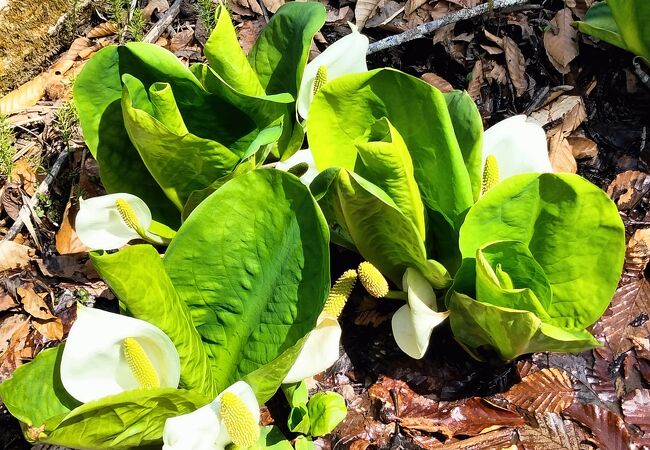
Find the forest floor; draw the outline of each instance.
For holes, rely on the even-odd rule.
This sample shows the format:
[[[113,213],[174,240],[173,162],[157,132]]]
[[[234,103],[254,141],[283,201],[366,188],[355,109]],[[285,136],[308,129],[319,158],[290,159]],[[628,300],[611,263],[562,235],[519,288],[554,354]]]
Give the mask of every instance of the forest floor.
[[[605,314],[590,330],[604,346],[580,354],[540,353],[524,356],[510,363],[479,363],[470,358],[453,339],[448,327],[436,328],[426,357],[413,361],[398,349],[391,334],[390,317],[399,305],[390,301],[370,300],[357,288],[343,315],[343,356],[334,366],[310,385],[314,389],[341,392],[348,404],[348,416],[331,434],[317,440],[319,448],[382,449],[446,448],[607,449],[650,448],[650,166],[650,88],[635,71],[633,55],[575,32],[570,23],[583,17],[593,0],[533,0],[528,4],[448,25],[428,36],[372,54],[368,59],[369,67],[395,67],[443,89],[466,89],[478,104],[486,127],[514,114],[529,114],[545,127],[554,170],[580,174],[607,192],[618,206],[627,234],[626,261],[618,290]],[[74,41],[28,86],[18,88],[0,101],[14,106],[0,127],[0,310],[0,382],[42,350],[60,342],[71,327],[77,300],[110,306],[117,301],[90,264],[86,250],[72,229],[79,198],[103,194],[96,164],[83,143],[71,106],[71,83],[85,61],[103,46],[148,33],[171,7],[167,0],[144,0],[142,29],[109,24],[110,8],[92,7],[91,23],[72,25]],[[362,31],[374,41],[484,1],[475,0],[329,0],[327,24],[315,39],[312,57],[349,31],[347,21],[365,24]],[[192,1],[183,1],[172,22],[155,41],[187,63],[203,61],[202,46],[208,35]],[[243,48],[249,49],[263,25],[284,0],[230,0],[229,4]],[[29,449],[17,422],[0,403],[0,449]],[[278,396],[270,401],[263,421],[276,424],[286,433],[286,403]],[[355,255],[332,248],[332,278],[357,263]],[[39,186],[45,179],[48,189],[40,193]]]

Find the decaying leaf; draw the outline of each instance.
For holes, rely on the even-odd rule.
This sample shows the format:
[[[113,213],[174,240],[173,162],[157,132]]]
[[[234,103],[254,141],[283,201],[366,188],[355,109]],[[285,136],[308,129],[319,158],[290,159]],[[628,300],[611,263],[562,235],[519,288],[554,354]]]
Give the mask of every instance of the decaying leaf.
[[[22,287],[18,287],[17,292],[21,299],[21,302],[25,311],[33,317],[46,320],[53,319],[55,316],[51,313],[50,308],[45,301],[45,298],[50,294],[46,293],[36,293],[33,289],[33,285],[27,284]]]
[[[0,383],[8,378],[18,366],[22,364],[21,353],[25,347],[30,328],[30,322],[28,316],[20,314],[16,314],[10,316],[0,323]]]
[[[481,98],[481,88],[485,79],[483,71],[483,65],[481,59],[477,59],[475,64],[472,70],[471,78],[468,85],[467,91],[471,98],[475,101],[479,101]]]
[[[32,320],[31,324],[43,337],[49,341],[57,340],[59,341],[63,339],[64,331],[62,320],[56,317],[49,320],[37,319]]]
[[[580,96],[564,95],[559,95],[555,100],[534,112],[530,116],[532,120],[536,121],[539,125],[544,127],[548,125],[553,127],[562,122],[567,122],[565,129],[573,131],[586,119],[586,111],[584,106],[584,102]]]
[[[114,23],[109,21],[110,22],[105,22],[98,25],[94,27],[88,32],[87,37],[90,38],[96,38],[110,36],[116,33],[117,29]]]
[[[394,424],[387,424],[375,417],[373,402],[368,393],[364,392],[347,405],[348,412],[344,420],[337,427],[333,433],[350,444],[350,448],[361,450],[365,449],[372,444],[380,448],[386,448],[389,444],[395,428]]]
[[[73,206],[71,200],[69,200],[64,211],[60,227],[55,238],[57,252],[62,255],[66,255],[80,253],[84,253],[91,250],[81,242],[74,229],[73,223],[73,219],[78,210],[78,206]]]
[[[641,276],[650,259],[650,228],[638,228],[628,241],[624,266],[625,273],[632,276]]]
[[[165,0],[150,0],[147,4],[143,9],[143,14],[145,21],[149,22],[153,14],[156,13],[159,15],[165,12],[169,9],[169,3]]]
[[[603,402],[614,404],[618,401],[619,395],[619,387],[621,384],[621,376],[620,371],[616,369],[616,365],[615,361],[617,357],[609,346],[604,346],[593,350],[594,361],[593,365],[586,368],[586,378],[591,388]]]
[[[538,427],[524,427],[518,430],[518,434],[521,442],[526,449],[567,450],[582,450],[581,444],[586,435],[581,428],[569,420],[563,419],[561,415],[555,413],[535,414]]]
[[[592,158],[598,155],[598,147],[596,143],[592,140],[582,135],[575,135],[575,133],[568,137],[567,138],[568,144],[570,145],[573,157],[578,160],[581,159]]]
[[[505,35],[502,39],[502,47],[505,53],[506,64],[510,78],[515,89],[516,96],[519,97],[525,93],[528,87],[528,83],[525,71],[525,58],[515,41]]]
[[[630,441],[630,434],[623,421],[619,416],[608,410],[599,407],[594,404],[581,404],[576,402],[571,407],[566,410],[564,414],[579,422],[585,426],[591,431],[593,438],[597,443],[599,448],[606,450],[624,450],[629,449]]]
[[[274,13],[279,9],[279,7],[283,5],[286,2],[283,0],[262,0],[262,1],[269,12]]]
[[[0,243],[0,272],[11,270],[26,269],[29,265],[30,259],[34,254],[34,250],[31,248],[17,243],[13,241],[2,240]]]
[[[579,54],[577,38],[578,38],[577,30],[572,26],[573,20],[572,13],[569,8],[564,8],[557,13],[550,23],[551,28],[544,33],[544,46],[549,59],[555,68],[562,74],[567,74],[570,70],[569,63]]]
[[[354,12],[355,14],[356,24],[359,30],[360,30],[364,27],[367,20],[373,16],[377,9],[380,0],[358,0],[356,4]]]
[[[451,92],[453,89],[453,87],[448,81],[434,73],[430,72],[428,73],[424,73],[421,77],[424,81],[437,88],[443,92]]]
[[[623,399],[622,406],[623,413],[628,423],[638,426],[644,433],[644,437],[650,434],[650,390],[646,389],[637,389],[629,394]]]
[[[507,391],[504,395],[507,400],[513,404],[521,408],[538,414],[549,413],[559,413],[571,405],[574,399],[574,391],[572,382],[566,372],[556,368],[546,368],[524,377],[521,382],[515,385]]]
[[[608,195],[616,202],[619,210],[628,210],[634,208],[642,198],[650,192],[650,175],[644,172],[636,171],[627,171],[617,175],[609,186],[607,190]]]
[[[176,52],[184,48],[190,44],[194,38],[194,29],[187,29],[182,31],[175,34],[171,39],[169,46],[169,51]]]
[[[647,280],[641,279],[622,286],[617,290],[610,305],[601,318],[592,328],[593,334],[608,345],[616,355],[626,351],[633,347],[632,337],[647,337],[650,333],[650,321],[647,320],[650,309],[650,285]]]

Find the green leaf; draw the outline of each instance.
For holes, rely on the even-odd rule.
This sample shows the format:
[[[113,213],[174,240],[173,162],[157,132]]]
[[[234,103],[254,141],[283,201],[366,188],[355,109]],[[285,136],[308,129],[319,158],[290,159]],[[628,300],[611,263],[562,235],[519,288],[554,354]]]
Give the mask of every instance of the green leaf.
[[[477,301],[461,293],[452,290],[448,303],[450,325],[455,338],[473,356],[479,359],[491,359],[495,352],[500,359],[511,360],[522,354],[542,351],[577,352],[600,346],[599,342],[585,330],[568,331],[548,324],[543,324],[537,316],[531,312],[497,306]]]
[[[482,118],[475,103],[466,91],[461,91],[455,90],[444,94],[456,137],[470,178],[474,200],[475,202],[479,198],[481,189],[482,177],[481,169],[482,163],[482,150],[483,128]]]
[[[306,404],[294,406],[290,410],[287,422],[288,429],[292,432],[296,433],[309,434],[310,428],[310,419]]]
[[[646,0],[606,0],[610,9],[626,47],[631,52],[644,58],[647,64],[650,64],[650,24],[650,3]]]
[[[265,94],[256,74],[250,65],[240,45],[231,19],[225,4],[218,4],[215,13],[216,18],[215,27],[204,47],[204,52],[209,64],[216,73],[235,90],[251,96],[260,96]]]
[[[336,165],[353,171],[358,153],[355,144],[378,119],[386,117],[403,138],[410,153],[414,168],[414,172],[425,207],[441,212],[454,226],[459,226],[464,213],[473,203],[472,185],[456,135],[446,100],[442,93],[423,81],[393,69],[377,69],[370,72],[344,75],[326,84],[316,95],[311,106],[308,124],[308,139],[319,171]]]
[[[180,222],[180,217],[176,208],[166,197],[146,168],[139,155],[131,143],[124,127],[121,108],[122,87],[120,73],[120,58],[117,46],[111,46],[101,50],[89,60],[75,80],[73,96],[83,134],[90,151],[99,162],[102,184],[109,193],[126,192],[136,195],[145,201],[150,208],[155,219],[175,228]],[[137,63],[134,67],[136,73],[139,68]]]
[[[210,364],[200,336],[194,326],[187,306],[181,301],[164,268],[162,260],[157,251],[151,245],[135,245],[123,249],[116,253],[90,252],[91,260],[98,273],[119,299],[122,310],[128,315],[148,322],[158,327],[172,340],[179,354],[181,363],[181,387],[196,390],[210,397],[216,397],[218,392],[214,383]]]
[[[356,146],[359,156],[355,165],[355,172],[381,189],[393,200],[402,213],[413,222],[417,229],[421,240],[424,240],[425,234],[424,208],[417,183],[414,177],[413,164],[405,143],[398,131],[392,126],[385,116],[374,123]]]
[[[192,192],[206,188],[215,180],[229,174],[241,158],[217,141],[201,138],[188,132],[175,101],[170,84],[156,83],[150,86],[149,93],[154,113],[154,116],[137,107],[132,101],[133,97],[147,95],[139,81],[126,73],[122,103],[125,126],[133,143],[151,174],[164,191],[166,196],[181,210]]]
[[[535,261],[540,265],[552,288],[553,300],[547,310],[554,324],[569,329],[583,329],[597,320],[607,307],[617,286],[623,264],[625,244],[624,227],[615,205],[603,191],[576,174],[525,174],[512,177],[498,184],[480,199],[469,212],[460,231],[460,248],[464,258],[474,258],[478,249],[489,243],[500,240],[516,240],[526,245]]]
[[[313,436],[321,436],[332,432],[337,425],[344,420],[347,414],[347,410],[345,400],[340,394],[329,391],[317,393],[311,397],[307,405],[309,413],[309,417],[311,422],[310,433]]]
[[[26,434],[29,438],[39,427],[52,417],[64,415],[81,404],[66,392],[59,377],[60,369],[60,362],[63,351],[65,345],[60,345],[54,348],[43,350],[32,361],[17,368],[9,379],[0,384],[0,398],[11,414],[27,426]]]
[[[222,390],[234,382],[277,358],[294,345],[314,327],[330,288],[328,236],[326,223],[314,199],[297,177],[277,170],[256,170],[230,180],[200,204],[181,227],[166,252],[164,265],[180,297],[188,306],[211,360],[218,390]],[[276,389],[288,371],[293,361],[289,360],[283,370],[270,373],[268,383],[276,383]]]
[[[287,384],[282,385],[282,389],[288,402],[290,406],[295,407],[301,405],[306,405],[308,401],[308,391],[306,383],[303,381],[297,383]]]
[[[260,428],[260,436],[258,443],[248,448],[248,450],[293,450],[291,443],[287,440],[277,426],[266,426]]]
[[[309,438],[304,436],[298,436],[295,440],[294,444],[296,450],[317,450],[317,448],[313,441]]]
[[[133,449],[161,444],[163,430],[166,419],[191,412],[208,403],[211,399],[193,391],[188,391],[170,388],[154,388],[129,391],[107,397],[81,405],[63,417],[59,416],[48,421],[44,431],[39,435],[38,442],[76,448],[99,449]]]
[[[515,241],[499,241],[485,246],[477,251],[476,268],[476,299],[493,305],[533,312],[543,321],[548,322],[550,318],[546,310],[552,304],[552,294],[551,287],[541,267],[535,260],[528,249],[523,243]]]
[[[579,21],[574,23],[581,32],[602,40],[623,49],[627,49],[619,30],[611,10],[606,2],[602,1],[593,5],[587,12],[583,21]]]
[[[312,39],[325,22],[326,16],[325,7],[317,2],[291,2],[283,5],[278,9],[257,39],[248,56],[248,60],[257,74],[262,86],[267,94],[289,93],[297,99],[298,90],[307,61]]]

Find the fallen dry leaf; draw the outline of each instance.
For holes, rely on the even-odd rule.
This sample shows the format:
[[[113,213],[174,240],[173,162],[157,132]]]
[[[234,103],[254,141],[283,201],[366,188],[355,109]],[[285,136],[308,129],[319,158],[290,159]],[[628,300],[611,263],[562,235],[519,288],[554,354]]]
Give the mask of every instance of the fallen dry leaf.
[[[252,20],[247,20],[243,22],[237,33],[239,42],[243,49],[246,54],[248,54],[265,25],[264,17],[262,17]]]
[[[477,59],[475,64],[472,70],[471,78],[468,85],[467,91],[471,98],[476,102],[481,99],[481,88],[485,79],[483,71],[483,65],[481,60]]]
[[[46,293],[36,293],[31,285],[27,284],[22,287],[17,288],[17,292],[21,299],[21,302],[25,311],[33,317],[46,320],[53,319],[55,316],[51,313],[50,308],[44,299],[50,294]]]
[[[624,450],[629,449],[630,439],[630,434],[621,418],[609,410],[601,408],[593,404],[581,404],[576,402],[563,413],[586,426],[590,430],[595,440],[603,450]]]
[[[449,92],[453,91],[453,87],[448,81],[434,73],[430,72],[429,73],[425,73],[420,77],[425,81],[431,85],[437,88],[443,92]]]
[[[169,9],[169,4],[167,0],[150,0],[147,4],[143,9],[143,15],[146,22],[149,22],[154,13],[160,15],[165,12]]]
[[[114,23],[109,21],[110,22],[105,22],[98,25],[92,28],[87,34],[87,38],[97,38],[109,36],[113,35],[118,31]]]
[[[35,192],[35,186],[38,186],[39,181],[34,168],[30,162],[25,159],[19,159],[14,165],[9,178],[13,183],[19,183],[26,194],[31,197]]]
[[[169,50],[174,53],[186,47],[191,43],[194,38],[194,29],[187,29],[182,31],[175,34],[171,39],[169,46]]]
[[[262,1],[269,12],[274,13],[286,2],[283,0],[262,0]]]
[[[73,206],[71,200],[69,200],[64,211],[59,230],[57,231],[55,239],[57,252],[62,255],[65,255],[88,252],[90,249],[81,242],[74,229],[73,223],[73,219],[78,210],[78,205]]]
[[[577,173],[577,163],[572,151],[572,148],[564,134],[561,130],[554,130],[554,133],[549,141],[549,158],[554,172],[559,173]]]
[[[545,368],[524,377],[521,382],[510,388],[504,395],[507,400],[518,407],[538,414],[549,413],[558,413],[562,411],[574,402],[574,391],[572,382],[567,373],[557,368]]]
[[[570,146],[572,154],[575,159],[581,159],[592,158],[598,155],[598,147],[596,143],[592,140],[584,136],[578,135],[572,135],[566,138]]]
[[[541,126],[554,125],[559,121],[568,122],[565,128],[573,131],[586,119],[586,112],[582,98],[580,96],[560,95],[555,100],[530,114],[530,117]]]
[[[572,26],[573,20],[572,12],[569,8],[565,8],[557,12],[557,13],[550,23],[551,28],[544,33],[544,46],[550,61],[553,65],[560,73],[565,74],[569,73],[570,69],[569,64],[579,54],[578,45],[578,37],[577,30]]]
[[[356,25],[359,30],[363,29],[367,20],[375,13],[379,4],[380,0],[357,0],[354,12],[355,13]]]
[[[539,426],[535,427],[528,426],[517,430],[521,443],[527,449],[550,449],[583,450],[581,444],[584,440],[586,435],[582,429],[571,421],[562,418],[559,414],[553,413],[548,413],[544,414],[537,414],[535,417]]]
[[[617,175],[609,186],[607,190],[608,195],[614,200],[617,205],[619,210],[628,210],[634,208],[642,198],[650,192],[650,175],[644,172],[636,171],[627,171]]]
[[[647,280],[641,279],[622,286],[617,290],[610,305],[601,318],[592,328],[592,332],[599,340],[603,341],[610,347],[615,355],[628,351],[634,345],[632,338],[638,337],[643,338],[650,335],[650,321],[644,319],[650,310],[650,285]]]
[[[18,305],[14,298],[6,291],[0,287],[0,313],[14,308]]]
[[[28,316],[19,314],[11,316],[0,323],[0,383],[8,378],[22,362],[21,353],[25,347],[30,328],[30,322]]]
[[[56,317],[49,320],[36,319],[32,320],[31,325],[49,341],[55,340],[59,341],[63,339],[64,331],[63,324],[60,318]]]
[[[30,259],[34,254],[34,250],[31,248],[17,243],[13,241],[2,240],[0,243],[0,272],[11,270],[26,269],[29,265]]]
[[[515,41],[507,36],[502,37],[503,47],[505,54],[506,64],[510,78],[515,89],[516,96],[519,97],[525,93],[528,87],[528,83],[525,71],[525,59],[521,51]]]
[[[624,269],[627,274],[633,276],[641,276],[650,260],[650,228],[638,228],[628,241],[624,265]]]

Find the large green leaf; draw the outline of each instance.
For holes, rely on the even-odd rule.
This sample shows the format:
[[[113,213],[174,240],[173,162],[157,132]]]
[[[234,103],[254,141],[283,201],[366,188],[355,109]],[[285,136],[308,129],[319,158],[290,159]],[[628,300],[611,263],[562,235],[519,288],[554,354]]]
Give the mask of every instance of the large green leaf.
[[[28,437],[38,433],[38,428],[50,418],[67,414],[81,404],[65,391],[60,379],[60,362],[63,351],[65,345],[60,345],[54,348],[43,350],[31,362],[17,368],[9,379],[0,384],[0,398],[11,414],[27,426],[25,432]]]
[[[315,393],[309,400],[307,405],[310,422],[310,434],[313,436],[321,436],[332,432],[337,425],[344,420],[347,414],[347,410],[345,400],[340,394],[330,391]]]
[[[312,38],[318,32],[325,22],[326,16],[325,6],[317,2],[291,2],[285,4],[278,9],[257,39],[248,56],[248,60],[255,71],[266,93],[271,94],[288,93],[297,98],[298,90],[309,54]]]
[[[45,430],[38,436],[38,441],[68,447],[90,449],[110,449],[121,450],[154,447],[160,448],[165,421],[169,418],[192,412],[212,400],[196,392],[170,388],[154,388],[129,391],[107,397],[81,405],[64,416],[55,417],[45,423]]]
[[[191,412],[209,402],[210,398],[196,392],[166,388],[160,388],[130,391],[82,404],[71,398],[62,386],[59,376],[60,359],[65,345],[43,351],[31,362],[16,369],[11,378],[0,385],[0,395],[8,410],[23,423],[26,438],[31,441],[77,448],[98,449],[128,449],[160,443],[165,420],[170,417]]]
[[[575,22],[575,26],[582,32],[602,40],[623,49],[627,49],[619,30],[611,10],[605,0],[595,4],[590,8],[582,21]]]
[[[635,54],[644,57],[647,63],[650,64],[650,3],[646,0],[607,0],[610,9],[627,49]]]
[[[252,96],[260,96],[266,94],[240,45],[230,16],[224,4],[218,4],[215,13],[216,17],[215,26],[204,47],[204,53],[211,68],[227,83],[234,89],[244,94]]]
[[[173,342],[178,352],[181,363],[181,387],[196,390],[210,397],[214,397],[218,394],[213,379],[211,366],[199,335],[195,328],[186,305],[178,296],[163,266],[162,259],[156,250],[151,245],[135,245],[123,249],[116,253],[90,252],[91,259],[98,273],[120,300],[121,309],[127,314],[150,323],[161,329]]]
[[[101,50],[87,62],[80,74],[76,77],[73,96],[84,138],[93,156],[99,161],[102,184],[108,192],[129,192],[143,199],[151,209],[154,219],[172,226],[178,226],[180,217],[176,208],[166,197],[161,189],[149,173],[130,141],[123,122],[121,107],[122,89],[120,75],[120,60],[117,47],[113,46]]]
[[[152,176],[162,188],[168,198],[181,210],[192,192],[206,188],[215,180],[229,174],[239,161],[240,156],[216,141],[199,137],[189,132],[179,110],[170,85],[163,83],[153,83],[149,89],[149,98],[153,115],[140,108],[132,100],[137,97],[146,98],[144,86],[136,79],[125,73],[122,106],[125,126],[134,145]]]
[[[384,117],[373,124],[361,141],[356,144],[359,156],[355,165],[355,172],[382,189],[395,203],[402,213],[411,220],[416,227],[422,241],[425,237],[425,225],[424,208],[417,183],[414,177],[413,164],[404,140],[388,120]]]
[[[165,267],[180,297],[187,304],[210,357],[218,390],[222,390],[234,382],[277,358],[314,327],[329,290],[329,237],[325,221],[314,199],[297,177],[277,170],[255,170],[232,179],[212,194],[191,213],[170,245],[164,259]],[[283,375],[272,381],[280,385]]]
[[[475,200],[479,199],[482,180],[481,165],[482,167],[482,150],[483,128],[482,118],[475,103],[466,91],[461,91],[456,90],[443,94],[445,98],[450,115],[455,134],[470,178],[474,199]]]
[[[326,193],[318,193],[319,204],[323,204],[334,219],[334,223],[339,225],[349,236],[351,241],[362,256],[373,264],[400,287],[404,272],[409,267],[417,268],[437,288],[445,288],[449,282],[448,275],[440,271],[438,267],[427,262],[424,244],[414,223],[398,208],[393,200],[377,186],[358,175],[345,169],[338,169],[336,177],[326,182],[318,181],[317,184],[327,188]],[[332,169],[318,176],[330,178]]]
[[[501,307],[478,301],[464,294],[452,291],[448,303],[450,325],[454,336],[469,353],[480,359],[489,359],[495,352],[501,360],[510,360],[523,354],[541,351],[574,352],[583,351],[601,345],[585,330],[564,330],[549,324],[545,324],[532,312]]]
[[[311,106],[308,124],[308,138],[317,166],[321,170],[334,166],[354,169],[358,154],[355,143],[379,118],[386,117],[404,139],[414,165],[414,172],[425,206],[441,213],[455,226],[459,226],[464,212],[474,203],[471,180],[457,139],[446,99],[442,93],[423,81],[393,69],[378,69],[370,72],[344,75],[328,83],[317,93]]]
[[[625,241],[624,227],[615,205],[603,191],[577,175],[567,174],[524,174],[509,178],[488,191],[470,210],[460,231],[460,247],[464,258],[474,258],[478,249],[491,242],[502,240],[517,240],[528,246],[531,254],[544,271],[553,291],[553,299],[547,311],[557,325],[569,329],[582,329],[596,321],[605,310],[616,288],[623,264]]]

